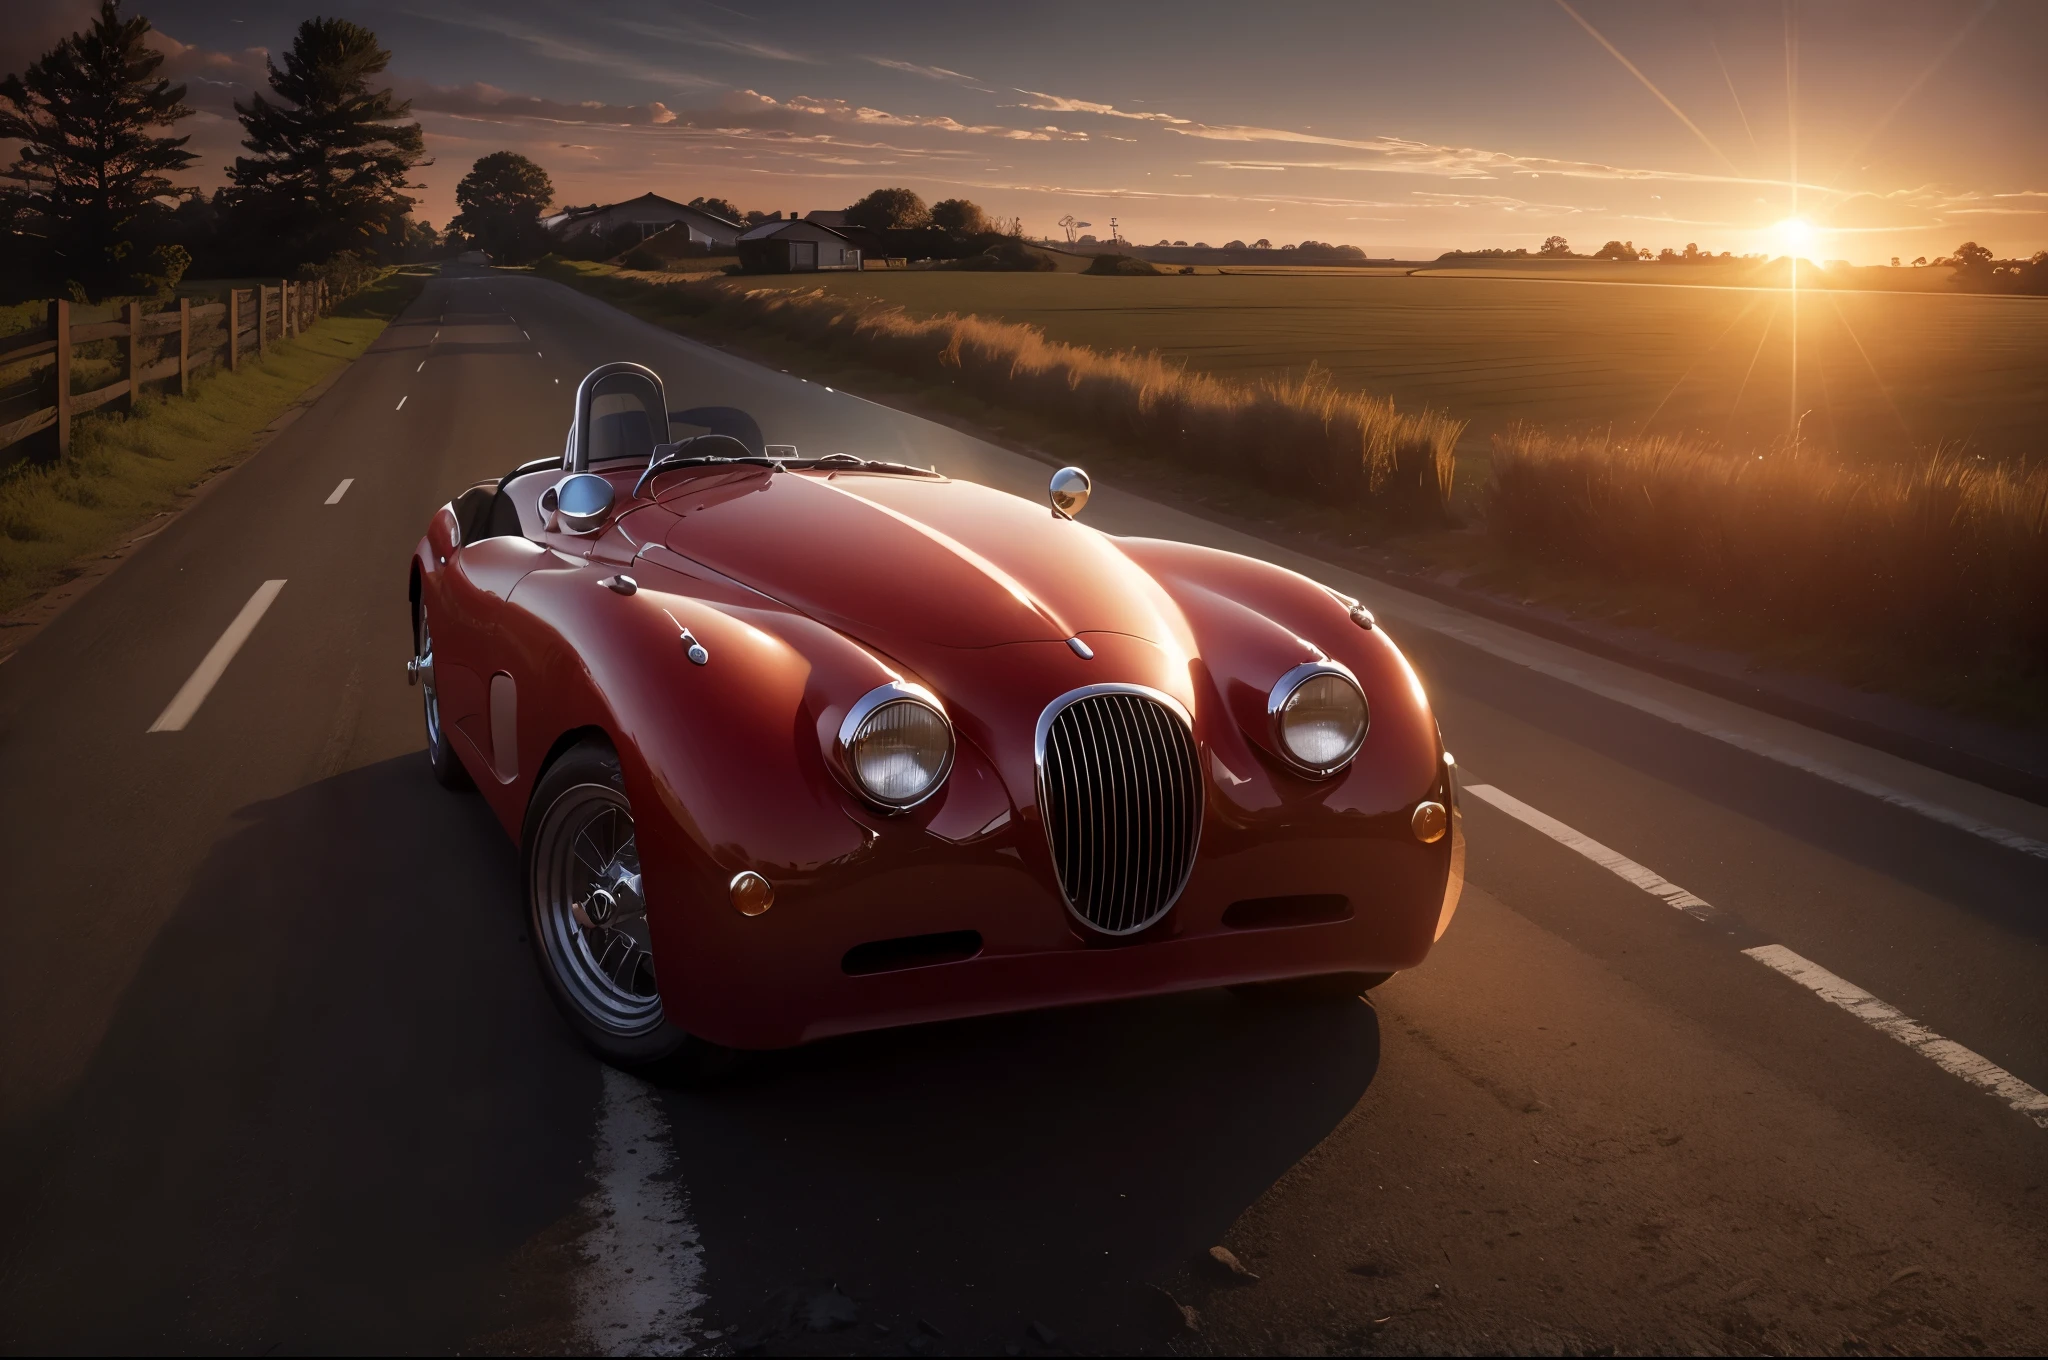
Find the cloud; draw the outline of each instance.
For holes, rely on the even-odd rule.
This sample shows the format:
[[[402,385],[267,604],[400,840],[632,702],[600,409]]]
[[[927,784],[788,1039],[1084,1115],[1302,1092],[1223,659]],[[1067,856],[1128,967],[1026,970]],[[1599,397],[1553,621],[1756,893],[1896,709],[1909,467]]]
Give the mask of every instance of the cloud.
[[[1387,136],[1352,140],[1256,126],[1193,124],[1174,119],[1165,129],[1182,136],[1225,142],[1275,142],[1329,147],[1368,153],[1370,159],[1358,159],[1259,163],[1311,170],[1423,174],[1459,178],[1554,174],[1568,177],[1616,180],[1733,183],[1793,187],[1789,181],[1692,172],[1622,167],[1596,162],[1526,155],[1469,147],[1458,147]],[[1842,193],[1820,185],[1800,184],[1795,187],[1823,193]]]
[[[937,81],[967,84],[973,84],[977,78],[941,67],[923,65],[908,61],[865,55],[862,59],[880,67],[915,75]]]
[[[615,27],[642,36],[772,61],[816,65],[818,59],[767,43],[742,37],[693,20],[682,19],[660,24],[628,19],[608,20]]]
[[[668,88],[678,89],[715,87],[719,82],[626,54],[593,47],[521,24],[497,14],[486,18],[455,11],[410,10],[411,16],[446,25],[500,35],[511,39],[550,59],[602,69]]]
[[[438,113],[493,120],[521,119],[559,123],[620,126],[663,126],[677,121],[677,115],[658,100],[638,105],[612,105],[596,101],[568,102],[512,93],[479,81],[467,86],[404,88],[398,91],[411,99],[415,113]]]
[[[1419,190],[1411,192],[1411,197],[1422,201],[1424,206],[1461,208],[1486,207],[1512,213],[1535,212],[1550,214],[1562,213],[1575,215],[1590,212],[1604,212],[1605,208],[1591,208],[1562,204],[1540,203],[1504,195],[1478,194],[1463,194]]]
[[[1075,99],[1041,92],[1017,89],[1017,93],[1027,96],[1026,103],[1010,106],[1042,111],[1065,112],[1078,112],[1139,121],[1148,121],[1169,124],[1186,124],[1190,121],[1166,113],[1122,110],[1109,104]]]
[[[237,52],[212,51],[185,43],[153,29],[145,42],[166,58],[156,74],[161,78],[187,85],[186,102],[199,110],[232,116],[232,103],[238,99],[246,101],[253,92],[268,90],[268,51],[258,46]]]

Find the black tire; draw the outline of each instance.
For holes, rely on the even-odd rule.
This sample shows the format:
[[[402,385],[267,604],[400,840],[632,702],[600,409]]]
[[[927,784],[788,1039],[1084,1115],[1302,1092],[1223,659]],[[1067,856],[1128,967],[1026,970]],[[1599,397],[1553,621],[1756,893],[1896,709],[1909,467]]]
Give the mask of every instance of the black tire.
[[[583,741],[566,752],[540,777],[530,803],[522,839],[529,933],[541,977],[568,1023],[594,1052],[612,1065],[665,1079],[692,1083],[719,1076],[736,1065],[738,1054],[693,1036],[666,1019],[654,980],[652,942],[648,933],[630,805],[616,753],[600,741]]]
[[[1261,1004],[1299,1004],[1355,1000],[1393,977],[1392,972],[1372,973],[1349,972],[1233,986],[1230,990],[1242,999]]]
[[[474,782],[451,746],[441,718],[436,687],[431,681],[422,682],[424,723],[427,737],[427,754],[434,777],[442,787],[458,792],[475,789]],[[430,658],[432,650],[432,637],[423,601],[415,612],[415,657]]]

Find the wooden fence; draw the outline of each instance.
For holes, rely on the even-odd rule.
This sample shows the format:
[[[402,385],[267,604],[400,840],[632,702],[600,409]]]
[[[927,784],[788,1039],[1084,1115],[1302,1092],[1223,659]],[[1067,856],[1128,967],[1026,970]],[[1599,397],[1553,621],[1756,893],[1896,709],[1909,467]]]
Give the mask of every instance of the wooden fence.
[[[48,405],[0,425],[0,451],[52,429],[55,438],[45,441],[45,457],[59,460],[69,452],[72,422],[83,414],[118,401],[131,411],[144,384],[169,381],[180,396],[189,392],[192,376],[208,364],[222,364],[234,372],[250,353],[261,359],[271,343],[296,335],[332,309],[327,284],[280,280],[277,284],[224,290],[222,300],[195,305],[188,295],[145,317],[141,302],[128,302],[117,320],[73,325],[69,301],[50,300],[44,326],[0,340],[0,369],[51,355],[43,385]],[[73,360],[76,347],[105,340],[119,341],[121,379],[88,392],[73,392]],[[217,320],[222,338],[194,352],[194,325]],[[0,452],[0,464],[15,461],[15,456]],[[161,354],[152,362],[145,357],[151,347]]]

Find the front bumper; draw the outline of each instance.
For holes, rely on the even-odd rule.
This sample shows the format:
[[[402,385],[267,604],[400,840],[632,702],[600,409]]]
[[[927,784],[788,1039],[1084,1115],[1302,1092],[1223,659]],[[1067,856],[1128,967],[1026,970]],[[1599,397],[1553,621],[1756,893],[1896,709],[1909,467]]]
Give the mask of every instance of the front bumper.
[[[1208,823],[1190,880],[1167,917],[1140,935],[1111,939],[1076,922],[1059,893],[1036,820],[1014,820],[1001,832],[966,843],[941,842],[912,828],[876,836],[860,862],[778,879],[774,909],[749,919],[725,903],[722,883],[667,901],[651,883],[663,1001],[675,1022],[711,1041],[738,1048],[780,1048],[828,1036],[922,1022],[1340,972],[1388,972],[1417,966],[1442,930],[1461,887],[1462,826],[1430,846],[1415,841],[1405,812],[1375,817],[1331,816],[1291,826],[1281,835]],[[848,972],[848,953],[878,943],[967,931],[980,937],[973,957],[874,972]]]

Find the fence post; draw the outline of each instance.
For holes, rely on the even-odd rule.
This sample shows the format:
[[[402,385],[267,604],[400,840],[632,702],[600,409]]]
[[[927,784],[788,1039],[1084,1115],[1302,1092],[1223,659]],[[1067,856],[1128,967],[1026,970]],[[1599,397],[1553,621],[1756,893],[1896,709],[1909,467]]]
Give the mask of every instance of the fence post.
[[[137,300],[126,303],[125,314],[127,330],[125,375],[128,381],[129,387],[125,400],[125,409],[132,413],[136,408],[140,382],[141,305]]]
[[[49,326],[55,345],[53,365],[55,421],[54,428],[57,457],[60,461],[68,456],[70,446],[72,343],[68,300],[57,299],[50,302]]]
[[[179,313],[178,390],[181,396],[189,395],[191,316],[191,305],[189,297],[180,296],[178,303]]]
[[[266,354],[266,328],[269,288],[259,283],[254,290],[256,295],[256,347],[259,363],[263,360]]]
[[[238,371],[240,317],[239,290],[231,286],[227,291],[225,302],[225,314],[227,337],[226,367],[230,373]]]

